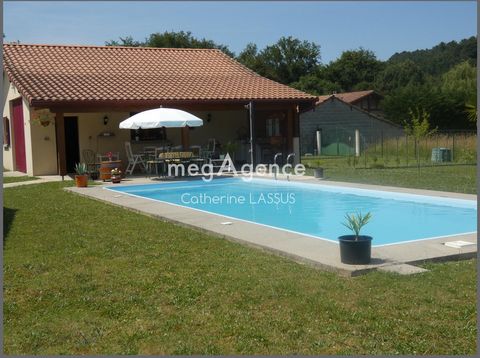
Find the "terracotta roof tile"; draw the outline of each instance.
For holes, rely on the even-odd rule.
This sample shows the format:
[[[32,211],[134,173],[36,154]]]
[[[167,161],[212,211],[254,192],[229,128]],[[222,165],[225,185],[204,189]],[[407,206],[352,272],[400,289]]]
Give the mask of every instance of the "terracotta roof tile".
[[[324,102],[333,96],[335,96],[345,102],[349,103],[353,103],[364,97],[368,96],[374,93],[377,93],[373,90],[366,90],[364,91],[347,92],[339,93],[334,93],[336,94],[318,96],[316,104],[320,104]]]
[[[362,98],[370,95],[374,93],[374,90],[365,90],[365,91],[345,92],[336,94],[336,96],[340,98],[342,100],[349,103],[352,103]]]
[[[265,78],[260,76],[216,49],[186,49],[98,46],[29,45],[19,44],[4,44],[4,67],[9,78],[30,103],[77,101],[118,101],[125,100],[134,101],[165,100],[178,101],[281,100],[314,101],[316,97]]]

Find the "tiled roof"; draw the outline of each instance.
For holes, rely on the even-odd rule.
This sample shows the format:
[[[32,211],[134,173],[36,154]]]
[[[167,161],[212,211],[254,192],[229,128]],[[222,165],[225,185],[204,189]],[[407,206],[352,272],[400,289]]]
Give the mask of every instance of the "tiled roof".
[[[355,102],[360,99],[364,97],[368,96],[374,93],[376,91],[372,90],[367,90],[363,91],[349,92],[339,93],[335,95],[345,102],[351,103]]]
[[[345,102],[349,103],[353,103],[359,100],[364,97],[368,96],[376,92],[373,90],[366,90],[364,91],[347,92],[341,93],[337,93],[335,94],[318,96],[317,102],[316,103],[317,105],[321,103],[322,103],[328,99],[333,96],[335,96]]]
[[[10,80],[31,104],[76,102],[129,101],[215,101],[283,100],[300,101],[315,101],[316,97],[265,78],[248,69],[219,50],[213,49],[185,49],[125,47],[4,44],[4,68]]]

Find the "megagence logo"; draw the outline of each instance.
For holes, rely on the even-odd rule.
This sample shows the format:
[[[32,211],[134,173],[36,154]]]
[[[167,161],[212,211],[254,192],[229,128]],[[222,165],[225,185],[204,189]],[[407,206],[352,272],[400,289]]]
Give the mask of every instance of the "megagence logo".
[[[278,164],[271,164],[267,165],[263,164],[258,164],[254,168],[252,164],[243,164],[240,169],[240,171],[237,170],[229,154],[226,155],[218,172],[214,173],[214,169],[212,164],[204,164],[200,166],[196,164],[190,164],[187,166],[181,163],[176,164],[172,163],[168,163],[168,176],[183,176],[187,175],[192,176],[196,176],[201,175],[203,181],[208,182],[212,180],[216,174],[216,176],[220,176],[226,173],[241,177],[243,180],[248,181],[252,179],[254,175],[261,176],[265,176],[273,172],[280,173],[286,175],[293,175],[304,176],[306,169],[303,164],[297,164],[293,166],[290,164],[286,164],[280,167]]]

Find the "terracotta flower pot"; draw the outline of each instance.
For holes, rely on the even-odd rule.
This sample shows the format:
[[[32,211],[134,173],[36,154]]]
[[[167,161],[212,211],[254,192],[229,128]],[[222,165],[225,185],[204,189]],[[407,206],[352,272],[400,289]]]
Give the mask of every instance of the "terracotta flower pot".
[[[121,181],[121,175],[119,174],[117,175],[111,175],[111,179],[112,183],[120,183]]]
[[[88,183],[88,175],[75,175],[75,180],[77,188],[78,187],[87,187]]]

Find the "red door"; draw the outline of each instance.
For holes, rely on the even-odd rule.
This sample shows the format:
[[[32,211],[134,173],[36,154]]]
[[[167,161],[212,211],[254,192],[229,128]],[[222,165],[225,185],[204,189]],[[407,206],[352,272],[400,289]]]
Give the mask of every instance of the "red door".
[[[16,100],[12,101],[13,133],[14,145],[14,154],[15,158],[16,170],[22,172],[26,173],[26,165],[25,144],[24,127],[24,123],[22,102],[21,98]]]

